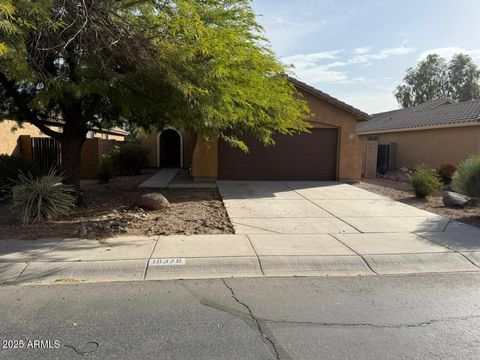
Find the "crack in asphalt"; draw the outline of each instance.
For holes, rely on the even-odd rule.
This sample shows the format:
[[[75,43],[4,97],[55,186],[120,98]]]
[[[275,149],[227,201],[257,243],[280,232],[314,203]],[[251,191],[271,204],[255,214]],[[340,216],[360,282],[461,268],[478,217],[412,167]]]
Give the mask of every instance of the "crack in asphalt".
[[[219,303],[204,297],[199,294],[182,282],[181,284],[194,298],[198,299],[200,304],[225,313],[233,317],[241,320],[253,331],[260,334],[260,338],[270,353],[272,355],[278,360],[292,360],[292,359],[286,350],[278,343],[268,325],[265,321],[256,317],[248,305],[241,301],[230,286],[226,283],[225,279],[221,279],[222,283],[229,291],[233,299],[244,308],[247,310],[245,312]]]
[[[228,285],[225,279],[221,279],[226,288],[230,291],[232,297],[235,301],[246,309],[250,318],[253,320],[256,325],[257,330],[261,336],[262,341],[266,344],[272,354],[276,359],[281,360],[287,360],[291,358],[286,351],[276,340],[272,332],[264,320],[257,318],[251,309],[249,305],[239,299],[231,286]]]
[[[99,347],[99,343],[95,341],[91,341],[84,344],[84,345],[79,348],[75,347],[75,346],[68,344],[62,345],[65,347],[73,349],[76,353],[80,355],[84,355],[95,352]]]
[[[423,326],[432,325],[436,323],[454,321],[463,321],[480,318],[480,315],[468,315],[470,316],[456,317],[450,317],[438,319],[432,319],[421,322],[408,324],[394,324],[390,325],[386,324],[358,323],[353,323],[319,322],[303,321],[285,320],[261,319],[265,322],[270,323],[290,325],[306,326],[319,327],[361,327],[384,328],[388,329],[411,328],[419,327]]]

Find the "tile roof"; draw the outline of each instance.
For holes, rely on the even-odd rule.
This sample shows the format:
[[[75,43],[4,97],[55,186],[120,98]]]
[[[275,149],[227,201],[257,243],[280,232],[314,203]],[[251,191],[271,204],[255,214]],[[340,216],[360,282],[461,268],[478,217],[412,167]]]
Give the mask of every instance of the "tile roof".
[[[288,80],[297,87],[307,91],[328,102],[356,116],[361,120],[367,120],[371,118],[368,114],[346,103],[323,92],[309,85],[294,78],[289,76]]]
[[[457,103],[453,100],[445,98],[431,101],[412,107],[375,114],[372,115],[372,119],[366,122],[358,124],[357,128],[359,134],[365,134],[377,132],[392,132],[410,129],[428,127],[443,126],[477,123],[480,125],[480,100],[475,100]]]

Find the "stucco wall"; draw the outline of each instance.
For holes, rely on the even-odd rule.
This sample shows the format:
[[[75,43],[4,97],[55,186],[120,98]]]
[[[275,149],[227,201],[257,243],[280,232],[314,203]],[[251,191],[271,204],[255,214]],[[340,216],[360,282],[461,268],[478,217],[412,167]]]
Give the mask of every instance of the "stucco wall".
[[[192,175],[195,181],[213,181],[217,179],[218,175],[218,140],[208,142],[202,136],[198,136],[193,154],[192,169]]]
[[[32,137],[48,137],[40,131],[37,127],[28,123],[24,123],[22,128],[18,127],[17,122],[9,120],[4,121],[0,122],[0,154],[15,155],[20,156],[21,154],[19,139],[20,135],[29,135]],[[16,127],[18,129],[12,132],[12,129]],[[54,128],[57,132],[59,130]]]
[[[461,127],[425,130],[410,131],[382,134],[371,134],[377,136],[380,144],[397,143],[396,156],[396,168],[404,167],[413,168],[419,164],[424,163],[433,168],[438,168],[443,164],[450,164],[457,165],[468,156],[474,153],[480,153],[480,126],[470,126],[466,127]]]
[[[20,152],[19,137],[22,135],[28,135],[31,137],[48,137],[35,126],[29,123],[24,123],[22,127],[19,127],[15,121],[10,120],[0,121],[0,154],[12,155],[12,154],[20,156]],[[109,134],[109,140],[124,141],[124,136]],[[55,131],[60,132],[63,130],[58,127],[50,127]],[[94,135],[95,138],[100,138],[102,137],[101,133],[96,132]],[[12,128],[16,128],[16,130],[12,132]]]
[[[355,116],[321,99],[314,95],[300,89],[299,91],[307,102],[313,114],[311,121],[314,127],[335,127],[339,128],[339,136],[338,165],[337,174],[339,180],[357,180],[361,177],[362,169],[361,143],[356,130],[357,124],[357,120]]]

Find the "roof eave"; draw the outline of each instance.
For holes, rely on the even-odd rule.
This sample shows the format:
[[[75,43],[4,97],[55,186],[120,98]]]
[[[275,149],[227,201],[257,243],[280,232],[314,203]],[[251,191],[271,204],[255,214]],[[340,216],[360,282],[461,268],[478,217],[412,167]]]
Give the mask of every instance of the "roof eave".
[[[361,131],[356,132],[359,135],[369,135],[389,133],[406,132],[424,130],[430,130],[450,128],[464,127],[475,126],[480,126],[480,122],[477,120],[472,120],[467,122],[461,122],[446,124],[441,124],[426,126],[411,127],[407,128],[402,128],[383,130]]]

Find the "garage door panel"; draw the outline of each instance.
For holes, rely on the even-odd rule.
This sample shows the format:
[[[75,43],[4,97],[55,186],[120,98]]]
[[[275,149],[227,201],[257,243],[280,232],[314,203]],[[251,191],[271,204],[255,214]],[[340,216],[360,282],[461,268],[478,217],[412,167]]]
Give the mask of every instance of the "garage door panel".
[[[293,136],[287,136],[279,135],[274,137],[276,145],[267,147],[252,137],[243,138],[249,148],[249,153],[245,153],[238,149],[233,148],[224,142],[220,142],[219,157],[219,178],[226,180],[335,180],[337,165],[337,144],[338,134],[337,129],[312,129],[310,134],[305,133]]]

